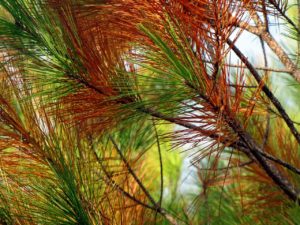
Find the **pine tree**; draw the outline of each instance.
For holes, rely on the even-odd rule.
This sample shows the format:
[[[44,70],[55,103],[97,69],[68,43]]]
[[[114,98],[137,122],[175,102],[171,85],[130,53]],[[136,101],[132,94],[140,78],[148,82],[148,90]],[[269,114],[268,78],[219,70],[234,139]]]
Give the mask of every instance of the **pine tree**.
[[[300,47],[300,1],[274,0],[22,0],[0,0],[0,171],[0,224],[86,225],[115,224],[300,224],[300,199],[299,117]],[[252,49],[260,54],[263,67],[256,63],[238,42],[247,35]],[[274,26],[281,30],[283,42],[273,35]],[[193,185],[184,177],[192,172]],[[251,40],[254,36],[262,46],[254,45]]]

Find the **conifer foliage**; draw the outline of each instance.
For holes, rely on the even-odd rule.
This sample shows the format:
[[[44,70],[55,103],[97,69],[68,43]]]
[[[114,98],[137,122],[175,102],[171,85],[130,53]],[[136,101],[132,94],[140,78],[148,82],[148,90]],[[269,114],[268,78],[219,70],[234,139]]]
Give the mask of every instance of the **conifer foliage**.
[[[29,224],[58,225],[184,224],[300,224],[300,153],[299,112],[300,52],[300,1],[275,0],[49,0],[0,0],[0,225]],[[254,51],[260,52],[260,63],[250,59],[253,52],[245,51],[238,41],[248,35],[248,46],[255,37],[262,45],[252,47]],[[281,31],[281,40],[274,35],[274,28]],[[191,172],[192,183],[185,179]]]

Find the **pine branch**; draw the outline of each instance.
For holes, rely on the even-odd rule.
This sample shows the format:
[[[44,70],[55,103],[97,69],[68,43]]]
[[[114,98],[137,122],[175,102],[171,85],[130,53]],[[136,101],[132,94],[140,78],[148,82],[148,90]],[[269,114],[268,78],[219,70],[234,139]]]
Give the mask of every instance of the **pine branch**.
[[[103,165],[103,164],[97,153],[93,147],[93,152],[95,157],[100,165],[107,179],[107,183],[114,187],[115,188],[127,197],[138,204],[144,207],[152,210],[156,210],[155,207],[149,205],[137,199],[126,191],[111,178],[111,176],[108,172]]]
[[[130,165],[123,154],[121,150],[116,143],[114,139],[110,136],[109,137],[110,141],[112,142],[116,150],[120,156],[121,159],[124,163],[129,172],[140,187],[149,199],[154,206],[156,206],[156,202],[146,188],[143,184],[141,180],[140,180],[132,169]]]
[[[277,56],[286,68],[286,69],[292,77],[299,82],[300,82],[300,69],[298,69],[297,65],[292,61],[288,55],[272,36],[265,28],[265,26],[259,17],[256,13],[253,13],[252,16],[256,24],[256,26],[252,26],[247,23],[241,22],[238,23],[237,26],[250,32],[262,38],[263,41],[267,43],[270,48]]]
[[[299,199],[300,201],[300,191],[295,188],[288,180],[287,178],[283,176],[280,172],[274,165],[267,161],[261,153],[263,151],[261,148],[253,139],[244,129],[240,123],[236,119],[231,117],[229,113],[225,113],[223,112],[222,116],[225,121],[232,129],[238,136],[241,139],[230,145],[232,146],[236,145],[247,149],[244,151],[249,157],[251,159],[255,159],[259,164],[266,172],[269,176],[286,194],[290,199],[300,204]],[[199,96],[207,102],[207,103],[211,105],[213,109],[217,114],[221,109],[214,105],[207,96],[201,95]],[[229,39],[228,43],[233,49],[234,51],[237,50],[237,53],[241,53],[233,44]],[[244,61],[242,57],[241,59],[246,65],[247,61]],[[249,70],[251,71],[253,68],[250,67]],[[292,168],[291,164],[288,168]],[[192,86],[190,83],[189,85],[191,88]]]
[[[122,160],[126,165],[127,169],[131,171],[131,175],[133,175],[134,173],[134,179],[140,183],[139,185],[141,188],[144,187],[143,190],[145,194],[145,189],[149,196],[146,194],[149,199],[153,203],[152,201],[154,201],[154,206],[151,206],[143,202],[136,198],[126,191],[118,184],[112,179],[110,175],[106,169],[103,165],[102,161],[99,157],[97,153],[93,147],[93,151],[94,155],[95,156],[103,171],[107,179],[107,183],[115,188],[122,193],[122,194],[130,199],[139,205],[159,213],[163,216],[173,225],[180,225],[181,223],[179,222],[170,214],[165,209],[160,206],[158,206],[141,182],[137,177],[133,171],[121,151],[116,144],[114,140],[110,136],[110,139],[118,152]]]
[[[300,204],[299,199],[300,201],[300,191],[293,186],[286,177],[284,177],[276,167],[271,163],[267,161],[263,155],[261,155],[262,150],[255,142],[248,133],[246,133],[243,129],[240,124],[237,123],[237,121],[231,120],[227,120],[229,124],[238,134],[242,142],[247,149],[251,155],[253,155],[259,164],[265,171],[274,182],[279,186],[290,199]]]
[[[299,145],[300,143],[300,135],[295,126],[293,122],[288,115],[281,104],[275,96],[265,84],[263,84],[262,89],[263,91],[267,96],[273,104],[280,114],[284,120],[294,136],[298,143]],[[261,84],[263,81],[260,76],[259,74],[253,66],[244,55],[234,44],[229,38],[227,42],[230,47],[247,67],[254,77],[258,84]]]
[[[118,146],[114,139],[110,136],[109,137],[109,138],[113,144],[116,150],[117,151],[129,172],[137,183],[148,198],[153,205],[155,210],[156,211],[163,215],[170,223],[174,225],[178,225],[179,224],[173,216],[171,215],[164,209],[159,205],[156,202],[143,184],[142,182],[137,176],[133,170],[123,154],[121,149]],[[151,209],[153,209],[152,207]]]
[[[300,169],[281,159],[270,154],[266,152],[261,150],[256,151],[258,152],[258,153],[267,159],[274,162],[279,165],[280,165],[293,172],[300,175]],[[235,142],[237,143],[233,143],[230,147],[234,148],[238,150],[241,150],[243,153],[248,154],[250,153],[249,150],[245,144],[240,142]]]

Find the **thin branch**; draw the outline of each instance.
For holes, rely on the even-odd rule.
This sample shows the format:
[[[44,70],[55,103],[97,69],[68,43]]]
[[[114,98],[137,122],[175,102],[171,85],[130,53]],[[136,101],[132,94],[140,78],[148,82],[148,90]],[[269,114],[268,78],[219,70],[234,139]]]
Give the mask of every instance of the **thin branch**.
[[[133,177],[145,194],[154,206],[154,207],[151,208],[163,215],[168,219],[170,223],[174,225],[178,225],[178,223],[174,217],[168,213],[167,212],[167,211],[159,206],[148,191],[132,169],[130,165],[123,154],[121,150],[118,146],[114,139],[109,134],[109,138],[113,144],[116,150],[120,156],[125,165],[129,172]]]
[[[269,135],[270,125],[270,115],[268,110],[267,115],[267,121],[266,128],[264,133],[262,145],[262,149],[264,149],[264,148],[267,143]],[[263,53],[264,57],[264,66],[267,67],[268,67],[268,61],[267,54],[264,41],[263,40],[261,36],[260,35],[260,40]],[[266,31],[269,33],[268,17],[267,16],[266,5],[265,0],[263,0],[263,6],[265,22],[266,26]],[[268,76],[268,71],[267,71],[265,76]]]
[[[221,171],[231,169],[239,168],[244,167],[253,163],[254,163],[254,160],[250,160],[250,161],[245,162],[238,165],[230,166],[219,168],[214,168],[216,169],[210,168],[201,168],[198,166],[195,167],[199,170],[210,171]]]
[[[261,36],[260,37],[259,36],[262,48],[264,59],[264,66],[267,67],[268,67],[268,62],[267,55],[266,51],[265,44]]]
[[[255,67],[256,70],[261,70],[269,72],[288,73],[292,73],[292,70],[286,69],[280,69],[272,68],[264,66],[265,67]],[[248,69],[247,67],[242,65],[232,64],[225,63],[224,65],[229,67],[236,68]],[[211,61],[205,60],[207,61],[203,61],[206,63],[213,64]]]
[[[267,32],[263,23],[259,17],[256,13],[251,14],[251,15],[253,19],[257,26],[252,26],[244,22],[240,22],[237,26],[250,32],[262,38],[264,42],[266,42],[270,48],[277,56],[286,68],[287,70],[291,71],[290,73],[299,83],[300,81],[300,71],[297,66],[290,58],[288,55],[272,36],[271,34]]]
[[[270,160],[277,163],[278,164],[279,164],[293,172],[300,175],[300,169],[297,168],[293,166],[289,163],[285,161],[275,157],[265,152],[260,152],[261,155]]]
[[[154,206],[156,206],[156,202],[140,180],[132,169],[129,163],[126,159],[121,150],[118,146],[113,138],[109,134],[109,139],[110,139],[119,155],[120,155],[121,159],[124,163],[130,174],[132,175],[134,179],[138,184],[149,199]]]
[[[107,182],[109,183],[119,191],[127,197],[138,204],[144,207],[153,210],[157,210],[154,207],[147,204],[137,199],[133,196],[127,192],[112,179],[111,176],[105,168],[102,161],[99,157],[94,148],[93,147],[93,152],[96,159],[100,165],[108,181]]]
[[[270,114],[268,111],[267,115],[267,119],[266,117],[267,122],[263,138],[262,147],[263,148],[265,147],[268,141],[270,130]]]
[[[158,155],[159,155],[160,171],[160,181],[161,179],[160,186],[160,195],[159,204],[161,207],[163,196],[164,181],[163,178],[163,168],[162,155],[161,151],[159,138],[156,126],[154,120],[153,121],[152,119],[155,132],[155,135],[157,143]]]
[[[267,11],[266,4],[266,0],[262,0],[263,12],[264,19],[266,31],[269,33],[269,23]]]
[[[296,30],[299,35],[300,33],[300,28],[288,17],[284,11],[283,12],[279,5],[275,0],[269,0],[269,3],[273,5],[275,8],[286,21]],[[299,8],[299,5],[298,6]]]
[[[268,107],[268,111],[272,113],[281,118],[283,118],[281,115],[270,107]],[[300,125],[300,122],[299,122],[292,120],[291,120],[294,124],[299,125]]]
[[[107,179],[107,181],[106,182],[110,184],[123,194],[123,195],[127,197],[136,203],[144,207],[152,210],[159,213],[163,216],[173,225],[178,225],[181,224],[177,222],[177,220],[164,209],[160,207],[159,209],[156,207],[151,206],[137,199],[133,196],[127,192],[113,180],[108,172],[103,165],[102,161],[99,157],[94,148],[93,147],[93,152],[105,175]]]
[[[229,84],[228,86],[236,88],[241,88],[239,87],[246,88],[258,88],[258,86],[256,85],[243,85],[233,84]]]
[[[289,198],[299,204],[299,197],[300,193],[298,189],[297,189],[291,184],[287,178],[285,178],[275,166],[267,160],[266,161],[265,157],[260,153],[263,152],[261,149],[247,132],[245,132],[243,127],[236,121],[232,120],[227,120],[227,121],[231,128],[235,130],[240,138],[242,143],[255,158],[259,164],[265,171],[273,181],[276,184],[280,187]]]
[[[262,89],[263,91],[271,101],[278,111],[284,120],[299,144],[300,144],[300,135],[297,130],[293,122],[288,115],[279,101],[265,84],[263,84]],[[229,38],[227,42],[230,47],[231,45],[231,48],[241,60],[247,67],[254,77],[258,84],[261,84],[263,81],[260,76],[259,74],[253,66],[248,60],[245,56],[234,44]]]
[[[295,173],[300,175],[300,169],[299,169],[287,162],[271,155],[269,153],[259,150],[257,150],[258,153],[269,160],[270,160],[278,164]],[[236,143],[230,146],[240,150],[245,153],[249,153],[249,149],[242,143]]]

